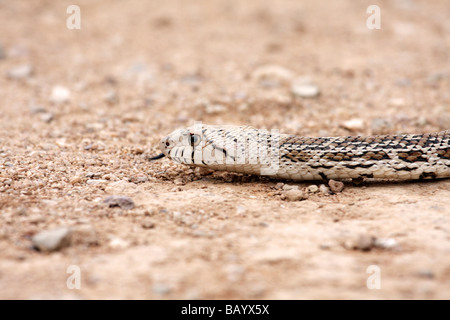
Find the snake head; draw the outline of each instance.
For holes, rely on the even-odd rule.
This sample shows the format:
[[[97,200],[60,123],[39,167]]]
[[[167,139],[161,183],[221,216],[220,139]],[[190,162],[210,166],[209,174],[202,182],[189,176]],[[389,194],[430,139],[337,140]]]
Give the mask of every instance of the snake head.
[[[204,146],[206,141],[201,128],[197,128],[197,126],[193,126],[188,128],[180,129],[174,131],[160,140],[160,147],[162,154],[151,159],[158,159],[165,156],[177,162],[187,164],[195,164],[198,162],[193,158],[197,155],[202,154],[202,149]]]

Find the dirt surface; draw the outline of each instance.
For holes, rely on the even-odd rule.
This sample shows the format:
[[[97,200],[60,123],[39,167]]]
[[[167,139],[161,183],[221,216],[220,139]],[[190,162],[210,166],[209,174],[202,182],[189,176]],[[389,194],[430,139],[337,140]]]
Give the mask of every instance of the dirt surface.
[[[324,183],[297,183],[225,173],[211,173],[178,165],[165,158],[151,163],[146,158],[159,153],[158,142],[165,134],[198,121],[208,124],[246,124],[261,128],[278,128],[281,132],[310,136],[420,132],[433,132],[450,128],[450,1],[381,1],[381,30],[371,30],[366,27],[368,1],[360,1],[105,1],[76,1],[81,9],[81,30],[66,28],[68,1],[41,1],[0,1],[0,298],[48,299],[139,298],[162,299],[301,299],[305,298],[374,299],[450,299],[450,181],[407,182],[367,181],[357,186],[345,181],[344,191],[332,195],[305,191],[310,186]],[[68,246],[49,252],[33,250],[33,236],[43,231],[63,227],[72,236]],[[110,195],[129,196],[135,203],[134,209],[107,206],[103,201]],[[287,185],[297,185],[308,197],[302,201],[283,201]],[[321,94],[306,98],[291,88],[306,83],[317,87]],[[368,277],[377,275],[380,270],[381,289],[367,288]],[[81,288],[71,289],[76,282],[74,270],[80,270]]]

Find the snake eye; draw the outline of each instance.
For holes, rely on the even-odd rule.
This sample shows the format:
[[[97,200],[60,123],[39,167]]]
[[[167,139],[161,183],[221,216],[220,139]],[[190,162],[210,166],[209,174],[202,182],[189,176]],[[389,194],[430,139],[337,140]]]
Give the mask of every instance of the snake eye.
[[[199,135],[194,134],[190,134],[190,143],[192,147],[196,146],[200,143],[201,139]]]

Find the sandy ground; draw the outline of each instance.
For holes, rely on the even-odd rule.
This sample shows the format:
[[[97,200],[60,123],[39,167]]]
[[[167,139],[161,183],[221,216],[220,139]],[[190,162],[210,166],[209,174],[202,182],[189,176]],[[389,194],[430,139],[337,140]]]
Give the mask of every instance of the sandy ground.
[[[247,124],[260,128],[276,128],[285,133],[315,136],[417,132],[432,132],[450,128],[450,1],[381,1],[381,30],[369,30],[366,25],[368,1],[105,1],[76,1],[81,9],[81,30],[68,30],[66,9],[73,1],[0,1],[0,299],[51,299],[138,298],[161,299],[302,299],[306,298],[375,299],[450,299],[450,181],[406,182],[366,182],[357,186],[347,182],[343,191],[333,195],[309,192],[307,200],[290,202],[282,199],[282,183],[298,185],[301,190],[320,183],[297,183],[231,174],[203,172],[162,160],[150,163],[147,158],[158,153],[158,140],[171,131],[201,121],[208,124]],[[73,236],[69,246],[49,253],[33,250],[33,235],[60,227],[69,227]],[[135,202],[135,209],[109,208],[103,201],[109,195],[129,196]],[[307,98],[293,94],[291,87],[297,83],[310,83],[321,89],[318,96]],[[380,271],[381,289],[368,289],[367,285],[369,265]],[[77,283],[71,266],[80,272],[80,289],[66,285]],[[374,237],[381,245],[369,244]]]

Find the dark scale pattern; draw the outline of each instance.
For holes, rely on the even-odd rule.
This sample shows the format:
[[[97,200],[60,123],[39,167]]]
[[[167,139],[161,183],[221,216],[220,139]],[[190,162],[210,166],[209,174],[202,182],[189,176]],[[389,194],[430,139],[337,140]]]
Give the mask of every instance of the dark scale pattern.
[[[374,136],[317,137],[304,137],[284,134],[278,135],[270,131],[260,130],[249,127],[223,126],[205,126],[201,131],[201,144],[194,149],[189,145],[184,147],[179,136],[189,134],[191,129],[179,130],[161,141],[171,140],[175,145],[169,150],[163,145],[163,152],[176,161],[192,165],[199,165],[218,170],[241,172],[252,174],[262,174],[261,169],[275,160],[279,165],[273,177],[298,180],[341,179],[351,178],[356,179],[364,178],[387,179],[425,179],[450,177],[450,130],[429,134],[389,135]],[[213,158],[217,156],[232,161],[224,164]]]

